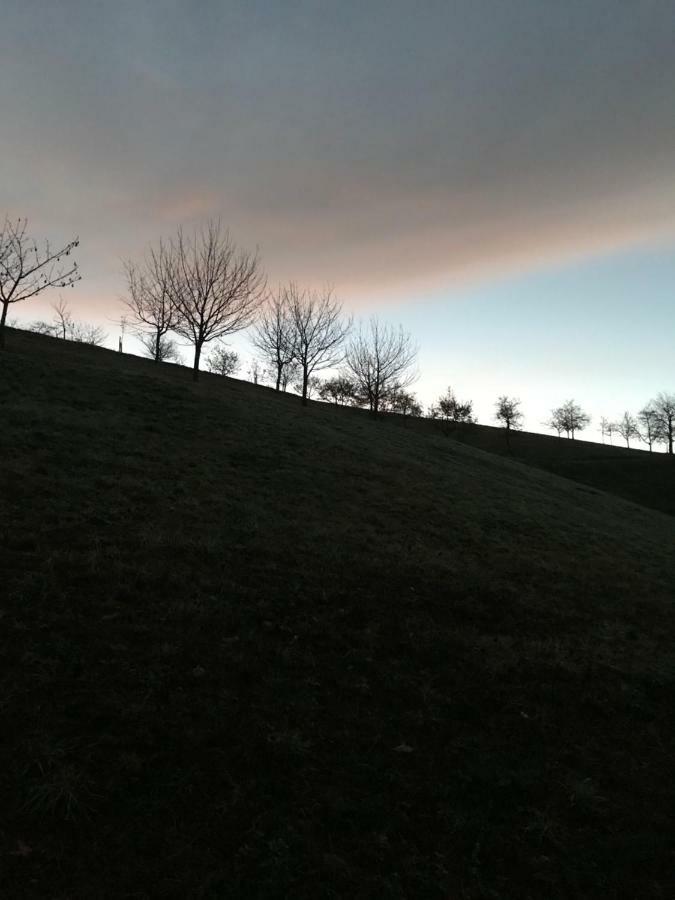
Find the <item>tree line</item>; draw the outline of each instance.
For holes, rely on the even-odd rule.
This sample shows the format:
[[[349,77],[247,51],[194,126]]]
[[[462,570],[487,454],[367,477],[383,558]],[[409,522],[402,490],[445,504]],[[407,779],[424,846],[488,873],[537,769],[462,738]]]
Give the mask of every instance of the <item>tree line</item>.
[[[331,289],[307,289],[293,282],[270,291],[258,252],[239,248],[218,219],[188,233],[180,226],[171,238],[162,238],[139,259],[124,261],[126,291],[123,330],[128,324],[147,354],[158,363],[179,360],[178,338],[193,347],[192,378],[198,380],[205,348],[214,345],[206,361],[207,370],[222,375],[233,375],[240,366],[239,355],[221,343],[228,337],[248,328],[257,355],[248,374],[253,382],[269,381],[278,392],[293,387],[305,406],[313,395],[333,404],[365,407],[375,416],[384,411],[418,418],[425,412],[410,388],[417,378],[417,347],[409,334],[374,317],[356,327]],[[40,245],[29,235],[26,219],[6,220],[0,232],[0,350],[4,347],[9,307],[52,288],[69,288],[82,277],[71,254],[79,244],[78,237],[55,250],[46,242]],[[630,447],[631,440],[644,442],[650,450],[662,443],[673,454],[675,423],[675,394],[660,393],[634,416],[626,411],[619,421],[599,420],[603,440],[617,435]],[[104,330],[74,320],[64,299],[59,297],[52,322],[33,322],[31,329],[71,340],[102,344],[106,336]],[[476,422],[472,401],[458,398],[450,387],[426,412],[429,418],[468,426]],[[572,399],[553,409],[545,426],[572,440],[590,424],[592,418]],[[507,437],[522,428],[524,418],[520,399],[503,395],[496,400],[494,418],[503,427]],[[319,372],[333,370],[331,377],[322,381]]]

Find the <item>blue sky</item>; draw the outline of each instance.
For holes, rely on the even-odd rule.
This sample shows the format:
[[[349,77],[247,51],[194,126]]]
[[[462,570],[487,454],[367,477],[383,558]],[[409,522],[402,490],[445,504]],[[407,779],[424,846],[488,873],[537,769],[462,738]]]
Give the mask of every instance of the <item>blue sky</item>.
[[[430,399],[451,383],[460,395],[473,398],[481,421],[489,422],[495,397],[502,392],[521,397],[528,430],[539,430],[551,407],[573,396],[595,417],[589,435],[602,415],[615,420],[627,409],[634,412],[659,391],[675,389],[675,238],[659,243],[605,255],[473,286],[465,286],[401,304],[393,317],[418,337],[421,349],[419,393]]]

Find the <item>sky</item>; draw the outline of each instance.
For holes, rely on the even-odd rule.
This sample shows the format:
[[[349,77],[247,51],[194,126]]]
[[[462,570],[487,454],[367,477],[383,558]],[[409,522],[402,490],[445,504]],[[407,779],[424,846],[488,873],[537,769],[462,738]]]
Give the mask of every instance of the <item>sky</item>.
[[[77,316],[108,325],[113,346],[124,287],[122,259],[140,257],[149,242],[220,216],[240,246],[259,249],[272,285],[292,278],[311,287],[330,284],[356,318],[376,314],[411,331],[420,347],[418,395],[427,404],[450,384],[474,402],[481,421],[489,422],[498,393],[520,396],[528,429],[540,431],[551,407],[573,396],[597,419],[636,409],[659,390],[675,390],[675,0],[473,0],[286,2],[3,0],[0,39],[0,216],[27,216],[34,236],[66,241],[79,234],[82,281],[67,295]],[[14,311],[22,319],[48,316],[47,297]],[[245,357],[252,352],[241,336],[232,343]]]

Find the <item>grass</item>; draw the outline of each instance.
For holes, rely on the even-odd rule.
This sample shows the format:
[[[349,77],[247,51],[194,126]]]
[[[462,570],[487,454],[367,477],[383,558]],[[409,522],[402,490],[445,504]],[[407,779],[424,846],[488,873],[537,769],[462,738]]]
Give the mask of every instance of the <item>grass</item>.
[[[403,420],[398,416],[390,416],[392,423],[430,433],[443,434],[468,446],[505,456],[616,495],[675,516],[675,484],[673,458],[661,452],[650,454],[644,446],[637,445],[630,448],[579,439],[571,440],[550,435],[526,432],[514,432],[507,445],[504,429],[482,425],[466,425],[427,420]]]
[[[296,399],[234,380],[206,376],[194,386],[187,370],[11,330],[0,363],[0,566],[2,574],[0,713],[0,862],[4,896],[66,898],[519,898],[665,898],[673,895],[673,733],[675,520],[667,515],[425,430],[316,404],[304,410]]]

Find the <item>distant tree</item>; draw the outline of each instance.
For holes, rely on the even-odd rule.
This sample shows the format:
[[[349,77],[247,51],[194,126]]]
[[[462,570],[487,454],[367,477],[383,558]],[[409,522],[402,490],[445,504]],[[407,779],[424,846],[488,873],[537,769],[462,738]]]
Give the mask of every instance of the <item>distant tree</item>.
[[[258,359],[252,357],[247,373],[250,381],[257,386],[262,379],[264,374],[262,368]]]
[[[335,298],[330,290],[315,292],[300,289],[294,282],[288,286],[286,294],[293,326],[294,358],[300,368],[300,393],[303,405],[307,405],[309,381],[314,372],[338,365],[344,357],[343,343],[351,325],[351,321],[344,321],[341,303]]]
[[[522,425],[524,417],[520,409],[522,403],[519,399],[501,395],[495,403],[495,418],[505,429],[508,433],[514,430],[519,430]]]
[[[150,247],[141,263],[130,261],[124,263],[128,294],[125,303],[129,311],[132,327],[146,351],[157,363],[176,356],[175,344],[166,336],[179,324],[179,312],[172,295],[172,286],[177,280],[175,269],[176,259],[171,247],[160,240],[157,247]]]
[[[208,370],[212,373],[224,376],[231,376],[240,368],[240,359],[238,354],[234,351],[228,350],[225,346],[221,346],[214,349],[210,355],[207,361]]]
[[[108,335],[102,327],[93,325],[88,323],[75,322],[68,338],[74,341],[95,346],[102,346]]]
[[[640,435],[638,428],[638,422],[636,418],[626,411],[618,422],[615,423],[616,430],[625,441],[628,448],[630,448],[630,439],[639,439]]]
[[[268,299],[254,328],[251,341],[267,365],[276,390],[281,390],[285,369],[293,364],[296,353],[296,333],[289,292],[290,288],[279,288],[276,294]]]
[[[139,340],[145,352],[145,355],[157,362],[179,362],[181,357],[176,342],[166,334],[158,338],[157,333],[144,332],[138,334]]]
[[[666,444],[668,453],[672,455],[675,433],[675,394],[664,393],[660,393],[650,404],[656,414],[658,425],[658,442]]]
[[[551,417],[546,422],[542,423],[551,430],[556,431],[558,438],[561,438],[565,430],[564,424],[562,420],[562,416],[559,412],[559,410],[552,410]]]
[[[524,417],[520,409],[521,403],[519,399],[501,395],[495,403],[495,419],[502,424],[505,430],[506,441],[509,452],[511,452],[511,435],[512,431],[520,430]]]
[[[174,330],[194,345],[193,379],[198,380],[200,358],[204,345],[239,331],[250,325],[265,297],[266,280],[262,272],[258,254],[238,249],[219,221],[209,221],[205,227],[188,236],[179,228],[176,240],[171,247],[171,299],[178,314],[178,321]]]
[[[663,442],[664,437],[661,420],[657,411],[649,404],[639,411],[637,418],[638,434],[641,441],[647,445],[650,453],[653,452],[653,444]]]
[[[54,312],[54,323],[52,327],[53,333],[66,340],[72,332],[74,327],[74,323],[72,315],[67,302],[63,297],[59,297],[59,300],[51,305]]]
[[[376,317],[372,317],[366,329],[362,326],[357,334],[348,345],[345,358],[345,367],[356,384],[358,393],[364,398],[372,415],[376,416],[392,392],[403,391],[416,380],[417,375],[413,368],[417,357],[417,348],[409,334],[388,324],[383,323]]]
[[[590,424],[591,417],[581,409],[579,405],[573,400],[568,400],[558,408],[552,409],[551,418],[547,424],[551,428],[557,431],[560,436],[564,430],[568,438],[575,439],[576,432],[582,430]]]
[[[454,423],[474,423],[472,401],[460,402],[451,387],[448,387],[445,394],[439,398],[435,406],[436,414],[432,417],[441,418]]]
[[[301,397],[304,389],[308,400],[313,398],[316,394],[320,395],[321,390],[323,383],[320,377],[311,374],[305,383],[300,375],[299,379],[293,384],[293,388]]]
[[[123,353],[123,343],[126,330],[128,323],[128,317],[124,314],[120,317],[119,324],[120,328],[120,332],[118,338],[118,352]]]
[[[54,312],[54,317],[52,322],[37,321],[30,324],[27,329],[36,333],[47,334],[66,340],[98,346],[103,345],[108,335],[102,327],[75,320],[66,301],[61,297],[57,303],[51,305]]]
[[[385,401],[385,407],[386,411],[401,415],[417,418],[421,417],[423,410],[415,395],[402,389],[394,388],[389,393]]]
[[[54,252],[47,241],[40,248],[35,240],[27,234],[27,219],[11,221],[7,217],[0,231],[0,302],[2,309],[0,316],[0,350],[5,347],[5,328],[9,306],[36,296],[51,287],[70,287],[80,279],[77,263],[70,259],[64,261],[79,244],[77,237]]]
[[[42,320],[37,320],[27,324],[27,330],[34,333],[55,336],[59,336],[56,332],[55,326],[53,323],[49,323]]]
[[[333,403],[337,405],[346,405],[351,404],[355,401],[356,395],[356,385],[347,375],[339,374],[332,378],[325,380],[319,390],[319,395],[322,400]]]
[[[286,392],[290,386],[300,379],[301,368],[297,360],[293,360],[284,366],[281,377],[280,384],[280,389],[282,392]]]

